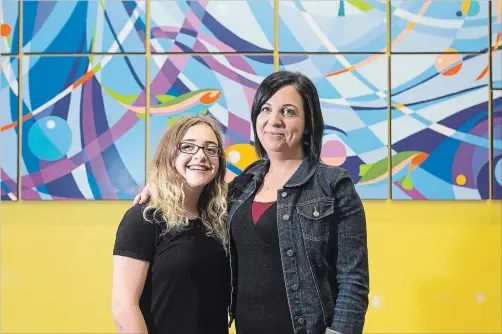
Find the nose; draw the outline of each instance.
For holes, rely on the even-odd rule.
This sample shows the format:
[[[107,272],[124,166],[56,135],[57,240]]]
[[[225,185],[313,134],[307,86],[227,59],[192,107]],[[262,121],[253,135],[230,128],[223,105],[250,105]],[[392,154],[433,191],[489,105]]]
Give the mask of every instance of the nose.
[[[203,148],[199,147],[197,151],[194,155],[194,159],[195,158],[202,161],[205,159],[207,159],[207,157],[205,153]]]
[[[276,127],[281,126],[283,121],[281,112],[277,110],[274,110],[270,115],[269,120],[270,124]]]

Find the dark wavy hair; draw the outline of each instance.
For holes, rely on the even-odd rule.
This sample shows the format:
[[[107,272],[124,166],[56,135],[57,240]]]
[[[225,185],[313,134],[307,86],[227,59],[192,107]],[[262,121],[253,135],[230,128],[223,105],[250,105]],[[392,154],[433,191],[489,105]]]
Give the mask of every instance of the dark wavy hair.
[[[256,92],[253,103],[251,113],[255,143],[255,147],[258,157],[262,159],[267,156],[266,152],[257,135],[256,124],[257,118],[264,103],[268,101],[277,91],[286,86],[294,86],[302,98],[305,118],[305,125],[303,143],[303,147],[305,155],[311,162],[319,162],[321,153],[324,124],[318,93],[316,88],[312,81],[306,76],[298,72],[282,71],[273,73],[265,78],[259,86]]]

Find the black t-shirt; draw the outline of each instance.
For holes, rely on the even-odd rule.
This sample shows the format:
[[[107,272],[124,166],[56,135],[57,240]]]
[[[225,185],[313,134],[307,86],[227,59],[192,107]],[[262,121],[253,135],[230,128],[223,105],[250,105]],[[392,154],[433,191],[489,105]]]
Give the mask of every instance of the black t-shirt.
[[[229,264],[221,243],[205,234],[203,225],[200,220],[192,220],[189,228],[176,236],[163,235],[161,225],[144,221],[143,214],[144,205],[136,205],[127,211],[118,228],[113,254],[149,261],[150,265],[140,300],[140,308],[146,323],[149,333],[191,334],[202,333],[228,333],[228,315],[227,310],[230,294],[230,281]]]

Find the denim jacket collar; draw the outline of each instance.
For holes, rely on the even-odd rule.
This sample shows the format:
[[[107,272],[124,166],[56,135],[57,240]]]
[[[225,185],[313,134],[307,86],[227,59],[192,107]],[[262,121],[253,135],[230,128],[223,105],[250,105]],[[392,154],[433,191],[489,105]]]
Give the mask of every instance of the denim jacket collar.
[[[321,161],[313,162],[309,161],[309,160],[306,156],[298,168],[289,180],[285,183],[284,188],[289,188],[298,187],[303,185],[311,178],[320,162]],[[268,171],[270,166],[270,162],[267,158],[267,160],[263,160],[255,166],[249,170],[248,174],[251,174],[255,180],[261,183],[265,175]]]

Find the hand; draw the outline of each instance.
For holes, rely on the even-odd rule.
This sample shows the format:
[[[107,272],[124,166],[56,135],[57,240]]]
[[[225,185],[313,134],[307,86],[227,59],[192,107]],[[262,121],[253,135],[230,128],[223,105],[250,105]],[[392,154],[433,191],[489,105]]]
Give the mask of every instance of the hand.
[[[148,185],[146,185],[143,189],[141,193],[136,196],[133,201],[133,206],[137,204],[141,204],[145,203],[148,198],[150,194],[149,192]]]

